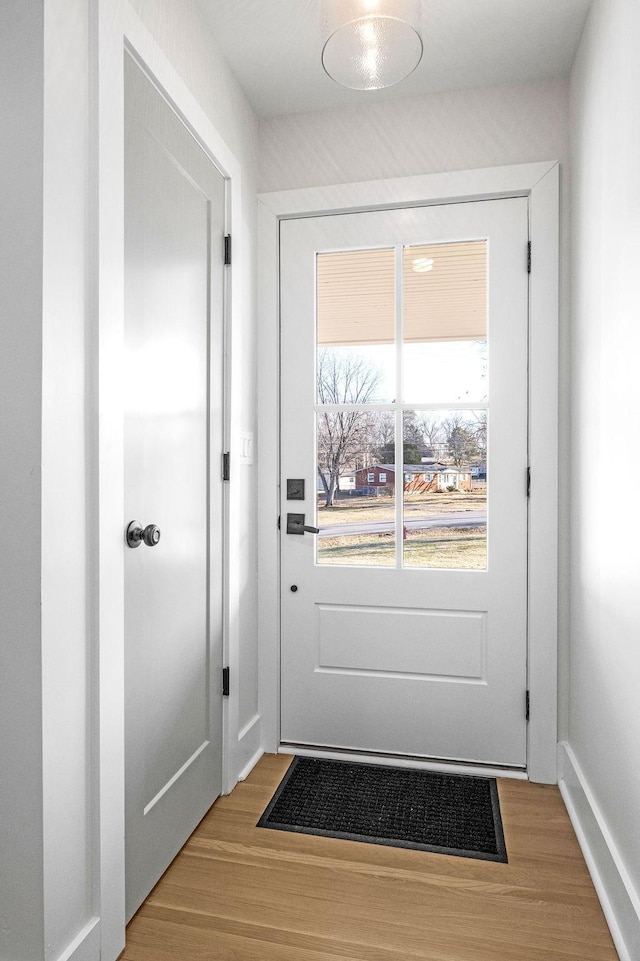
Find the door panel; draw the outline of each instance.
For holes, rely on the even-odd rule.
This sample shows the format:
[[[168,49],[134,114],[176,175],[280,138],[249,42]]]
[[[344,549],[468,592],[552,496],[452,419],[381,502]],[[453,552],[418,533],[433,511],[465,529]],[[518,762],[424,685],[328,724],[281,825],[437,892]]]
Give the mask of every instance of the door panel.
[[[521,767],[526,764],[527,352],[527,200],[506,200],[285,221],[281,224],[282,514],[304,511],[307,525],[320,527],[318,536],[282,533],[281,739],[285,743],[458,760]],[[305,500],[292,505],[286,498],[286,478],[305,478]]]
[[[457,612],[415,609],[318,605],[319,631],[319,649],[318,666],[320,670],[344,669],[360,671],[373,671],[390,675],[411,674],[464,677],[479,680],[483,679],[486,639],[486,614],[478,612]]]
[[[222,659],[221,484],[209,471],[209,449],[222,450],[222,261],[224,214],[224,180],[156,89],[127,56],[126,61],[125,228],[125,352],[124,393],[125,527],[132,519],[161,528],[158,545],[125,548],[126,901],[128,917],[132,915],[213,802],[221,789],[221,665]]]

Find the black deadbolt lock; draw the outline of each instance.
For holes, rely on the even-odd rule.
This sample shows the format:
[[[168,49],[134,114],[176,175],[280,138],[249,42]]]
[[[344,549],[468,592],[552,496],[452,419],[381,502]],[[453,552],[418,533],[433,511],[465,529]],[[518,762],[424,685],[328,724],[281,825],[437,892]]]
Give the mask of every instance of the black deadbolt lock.
[[[286,483],[287,487],[287,500],[305,500],[305,483],[304,479],[287,479]]]

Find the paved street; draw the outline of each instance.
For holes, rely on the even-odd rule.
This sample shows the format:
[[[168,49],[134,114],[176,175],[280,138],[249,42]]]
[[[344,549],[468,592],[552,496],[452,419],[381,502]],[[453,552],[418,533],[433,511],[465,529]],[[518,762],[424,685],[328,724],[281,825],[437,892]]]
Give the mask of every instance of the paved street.
[[[421,517],[413,517],[405,519],[405,527],[410,530],[449,527],[475,527],[486,526],[486,510],[467,511],[444,513],[440,515],[425,515]],[[320,526],[319,537],[332,537],[350,535],[374,533],[381,533],[394,530],[395,522],[391,521],[360,521],[349,524],[344,524],[325,526]]]

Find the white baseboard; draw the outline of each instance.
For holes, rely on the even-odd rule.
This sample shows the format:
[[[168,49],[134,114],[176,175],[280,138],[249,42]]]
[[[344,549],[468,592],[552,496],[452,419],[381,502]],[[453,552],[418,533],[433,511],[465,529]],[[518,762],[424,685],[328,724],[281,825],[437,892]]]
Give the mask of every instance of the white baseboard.
[[[635,889],[609,830],[605,819],[596,802],[573,751],[567,742],[561,742],[558,746],[559,787],[584,856],[621,961],[640,961],[640,895]]]
[[[238,740],[237,759],[238,780],[241,781],[245,779],[263,754],[262,741],[262,720],[260,715],[256,714],[239,732]]]
[[[100,918],[93,917],[66,948],[57,956],[56,961],[97,961],[100,957]]]
[[[260,747],[255,753],[243,769],[239,772],[238,781],[241,782],[245,780],[256,765],[265,752]]]

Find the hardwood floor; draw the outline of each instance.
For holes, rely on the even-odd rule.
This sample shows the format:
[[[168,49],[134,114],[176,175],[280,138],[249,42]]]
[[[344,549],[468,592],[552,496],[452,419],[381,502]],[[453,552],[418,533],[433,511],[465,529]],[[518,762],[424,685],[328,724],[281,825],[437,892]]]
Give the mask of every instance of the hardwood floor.
[[[231,795],[218,800],[130,923],[122,961],[368,961],[572,961],[615,961],[618,957],[557,787],[500,778],[499,791],[509,863],[505,864],[255,828],[256,823],[291,760],[285,756],[266,755]]]

